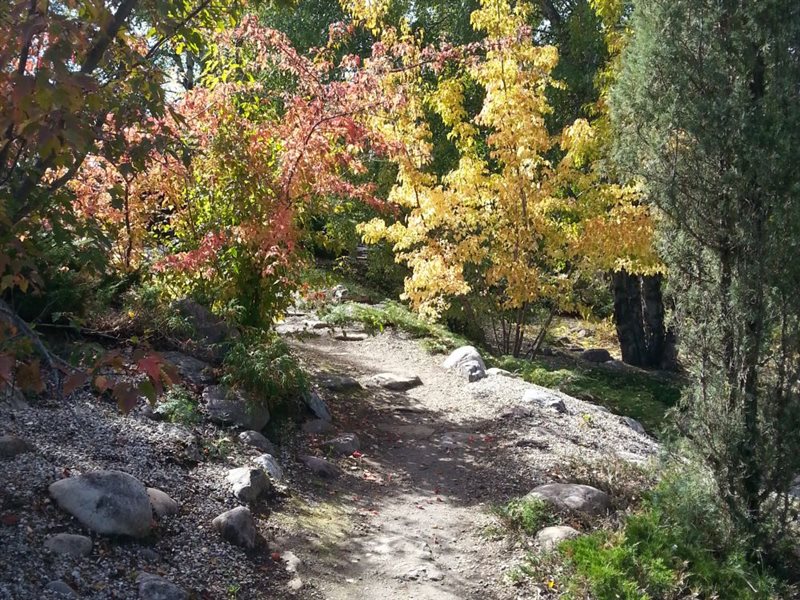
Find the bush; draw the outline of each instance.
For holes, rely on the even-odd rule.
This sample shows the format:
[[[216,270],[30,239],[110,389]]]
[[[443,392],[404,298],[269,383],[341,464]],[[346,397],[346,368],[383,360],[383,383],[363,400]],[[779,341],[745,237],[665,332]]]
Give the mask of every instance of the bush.
[[[166,393],[156,409],[156,413],[161,415],[169,422],[182,424],[189,426],[201,422],[201,416],[198,410],[196,399],[190,392],[181,386],[173,386]]]
[[[582,598],[589,594],[598,600],[666,600],[684,598],[765,599],[781,596],[782,591],[774,578],[757,566],[749,563],[745,558],[748,540],[735,535],[729,518],[719,503],[716,491],[708,474],[682,469],[667,474],[660,484],[649,494],[641,510],[627,519],[622,530],[615,532],[602,530],[566,542],[560,547],[575,575],[570,578],[569,590],[574,598]]]
[[[533,535],[543,528],[557,523],[557,516],[550,505],[538,498],[527,498],[523,497],[511,501],[506,505],[495,508],[494,512],[501,520],[507,529],[513,532]]]
[[[276,334],[263,334],[263,336],[253,339],[246,338],[234,345],[225,357],[223,365],[224,374],[222,381],[225,385],[248,392],[256,402],[264,402],[272,410],[289,407],[291,402],[297,402],[308,391],[308,378],[296,359],[291,355],[288,347]]]

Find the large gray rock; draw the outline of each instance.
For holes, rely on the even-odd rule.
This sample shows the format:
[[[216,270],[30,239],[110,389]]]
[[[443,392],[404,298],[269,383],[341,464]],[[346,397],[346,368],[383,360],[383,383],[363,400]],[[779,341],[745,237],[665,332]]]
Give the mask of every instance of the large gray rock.
[[[369,380],[369,385],[380,387],[394,391],[406,391],[423,384],[419,376],[410,374],[401,374],[386,372],[373,375]]]
[[[249,509],[245,507],[238,507],[218,515],[212,522],[214,529],[218,531],[224,539],[234,544],[249,549],[253,549],[256,545],[258,535],[255,522]]]
[[[144,572],[138,575],[137,580],[140,600],[187,600],[189,596],[184,590],[171,582],[159,576]]]
[[[476,348],[472,346],[463,346],[453,351],[449,356],[441,365],[447,369],[455,370],[465,377],[471,382],[479,380],[486,376],[486,368],[483,360]]]
[[[580,353],[580,358],[586,361],[596,363],[604,363],[614,360],[608,350],[600,348],[595,349],[587,349]]]
[[[86,527],[100,534],[143,537],[149,534],[152,522],[152,514],[149,496],[144,485],[135,478],[124,472],[110,470],[90,472],[86,474],[57,481],[49,486],[49,493],[63,509],[75,517]]]
[[[276,454],[276,447],[264,435],[257,431],[249,430],[240,433],[238,437],[239,440],[242,444],[270,454]]]
[[[52,553],[78,557],[85,556],[91,553],[92,547],[92,540],[86,536],[64,533],[48,536],[44,543],[44,547]]]
[[[236,425],[251,430],[260,430],[264,428],[271,418],[266,404],[252,401],[239,391],[229,389],[222,386],[209,386],[203,392],[203,396],[210,419],[221,424]]]
[[[535,541],[540,548],[545,552],[553,550],[563,541],[579,536],[580,532],[569,526],[551,526],[540,530],[536,535]]]
[[[182,379],[187,380],[193,384],[200,386],[206,386],[214,383],[216,379],[213,373],[212,368],[209,364],[196,358],[180,352],[169,351],[161,353],[163,358],[174,365]]]
[[[13,435],[4,435],[0,437],[0,459],[11,459],[20,454],[21,454],[33,451],[33,446],[26,441]]]
[[[342,472],[337,466],[322,458],[310,456],[301,456],[300,459],[302,463],[317,476],[324,479],[334,479],[340,476]]]
[[[591,486],[581,484],[561,483],[552,483],[539,486],[528,494],[527,498],[540,498],[557,509],[592,516],[602,516],[608,513],[611,507],[611,499],[606,493]]]
[[[360,449],[360,442],[357,436],[352,433],[345,433],[335,438],[325,441],[322,445],[325,449],[334,454],[347,456]]]
[[[276,458],[267,453],[254,458],[253,461],[257,466],[265,472],[276,482],[281,482],[283,479],[283,471]]]
[[[239,500],[249,503],[255,502],[260,497],[275,490],[273,486],[263,469],[257,468],[242,467],[230,470],[227,474],[226,478],[231,487],[232,492]]]
[[[192,328],[194,334],[191,338],[197,342],[213,345],[224,344],[239,339],[240,335],[238,331],[218,317],[205,307],[188,298],[174,302],[173,306]]]
[[[310,411],[319,419],[330,422],[333,419],[326,403],[317,392],[313,390],[309,390],[304,394],[303,398]]]
[[[562,414],[566,414],[568,412],[565,404],[562,398],[546,390],[537,388],[532,388],[527,390],[523,396],[523,404],[537,404],[542,407],[550,409]]]
[[[147,488],[147,492],[150,500],[153,511],[158,518],[163,518],[167,516],[171,516],[177,514],[179,508],[178,503],[167,494],[161,490],[154,488]]]

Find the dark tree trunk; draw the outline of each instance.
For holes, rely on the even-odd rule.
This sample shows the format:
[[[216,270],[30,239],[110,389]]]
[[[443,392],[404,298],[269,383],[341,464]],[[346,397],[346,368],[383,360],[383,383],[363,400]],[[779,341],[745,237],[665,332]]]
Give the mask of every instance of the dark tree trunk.
[[[670,339],[664,323],[665,312],[661,286],[662,280],[661,276],[643,276],[633,275],[625,271],[616,271],[612,276],[614,299],[614,317],[623,360],[627,364],[649,368],[661,368],[670,367],[673,358],[670,349]]]

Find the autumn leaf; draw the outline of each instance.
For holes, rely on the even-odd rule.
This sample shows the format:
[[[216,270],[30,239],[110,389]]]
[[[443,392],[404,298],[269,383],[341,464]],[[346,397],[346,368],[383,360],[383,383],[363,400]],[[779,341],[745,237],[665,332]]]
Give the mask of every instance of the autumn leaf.
[[[121,411],[126,414],[134,408],[138,402],[139,398],[139,394],[138,387],[126,382],[120,382],[115,384],[112,391],[112,395],[116,401]]]
[[[63,394],[68,395],[83,385],[88,379],[88,374],[83,371],[77,371],[77,372],[70,374],[66,379],[63,386]]]

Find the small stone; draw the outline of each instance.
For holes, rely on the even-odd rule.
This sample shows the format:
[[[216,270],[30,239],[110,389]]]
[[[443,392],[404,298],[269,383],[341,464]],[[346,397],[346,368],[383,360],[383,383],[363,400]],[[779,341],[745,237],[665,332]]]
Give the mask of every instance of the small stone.
[[[78,557],[85,556],[91,553],[92,549],[92,540],[86,536],[66,533],[60,533],[48,537],[44,543],[44,547],[52,553]]]
[[[258,431],[250,430],[239,433],[238,440],[244,445],[249,446],[264,452],[275,455],[277,452],[274,444]]]
[[[65,597],[77,598],[78,596],[76,592],[68,585],[64,582],[60,580],[55,580],[48,583],[45,589],[56,594],[60,596]]]
[[[287,587],[292,591],[298,591],[302,588],[304,584],[300,577],[295,575],[287,584]]]
[[[545,408],[552,409],[559,413],[564,414],[568,412],[565,404],[562,398],[551,392],[543,388],[534,388],[526,390],[522,400],[524,404],[535,403]]]
[[[302,430],[303,432],[316,435],[330,433],[336,430],[330,422],[320,419],[315,419],[305,422],[302,426]]]
[[[258,498],[270,491],[274,491],[272,484],[263,470],[257,468],[241,467],[229,471],[226,478],[231,487],[233,493],[239,500],[249,503],[255,502]]]
[[[369,380],[369,385],[371,385],[394,391],[406,391],[423,384],[419,376],[410,374],[401,374],[385,372],[374,375]]]
[[[614,360],[608,350],[600,348],[595,349],[588,349],[581,352],[580,357],[583,360],[595,363],[604,363]]]
[[[263,403],[253,401],[237,390],[230,390],[222,386],[209,386],[203,392],[203,396],[210,419],[219,423],[237,425],[246,429],[259,431],[264,428],[271,418],[267,406]]]
[[[493,367],[486,370],[486,374],[489,376],[497,376],[512,377],[514,376],[510,371],[495,367]]]
[[[135,478],[124,472],[111,470],[91,472],[86,474],[57,481],[49,486],[49,492],[61,508],[73,515],[86,527],[101,534],[112,535],[125,535],[133,537],[143,537],[149,534],[152,522],[152,513],[149,496],[144,485]]]
[[[253,462],[264,471],[276,482],[281,482],[283,479],[283,471],[276,458],[274,458],[270,453],[265,453],[253,459]]]
[[[526,498],[539,498],[550,504],[556,509],[585,514],[591,516],[601,516],[607,514],[611,507],[611,499],[606,493],[591,486],[581,484],[559,483],[552,483],[539,486],[528,494]]]
[[[620,417],[622,423],[637,433],[644,435],[648,435],[643,425],[637,420],[627,416]]]
[[[191,356],[178,352],[169,351],[161,353],[163,358],[174,365],[181,377],[195,385],[200,386],[206,386],[214,383],[216,379],[214,375],[212,367],[207,363]]]
[[[346,433],[322,443],[323,447],[328,451],[335,454],[347,456],[360,449],[360,442],[357,436],[352,433]]]
[[[159,562],[161,559],[159,554],[155,551],[149,548],[144,548],[139,552],[140,556],[143,560],[147,562],[154,563]]]
[[[556,548],[562,541],[579,536],[580,532],[569,526],[551,526],[540,530],[536,535],[535,541],[543,551],[547,552]]]
[[[213,527],[219,532],[224,539],[234,544],[249,549],[256,547],[257,536],[258,536],[255,522],[249,509],[245,507],[237,507],[219,515],[212,522]]]
[[[368,339],[369,335],[362,331],[343,330],[343,331],[334,334],[334,339],[341,341],[364,341]]]
[[[155,488],[147,488],[147,491],[153,511],[159,519],[168,516],[177,515],[179,507],[177,502],[164,492]]]
[[[319,419],[330,422],[332,417],[326,403],[315,390],[308,390],[303,397],[304,401],[313,414]]]
[[[341,392],[362,389],[361,384],[354,378],[348,375],[334,374],[324,374],[319,376],[318,381],[321,386],[329,390],[337,392]]]
[[[326,479],[334,479],[341,475],[341,471],[337,466],[322,458],[310,456],[303,456],[299,458],[303,464],[319,477]]]
[[[184,590],[171,582],[161,577],[145,572],[141,572],[137,578],[137,583],[139,587],[139,598],[142,600],[186,600],[189,596]]]
[[[13,458],[17,455],[33,451],[33,447],[26,441],[13,435],[4,435],[0,437],[0,459],[9,459]]]
[[[472,346],[463,346],[452,352],[449,356],[441,365],[446,369],[451,369],[457,371],[471,382],[481,379],[486,376],[486,369],[485,364],[477,349]]]
[[[287,572],[292,573],[296,573],[301,563],[300,559],[291,551],[287,551],[282,553],[281,558],[285,564],[285,568]]]

